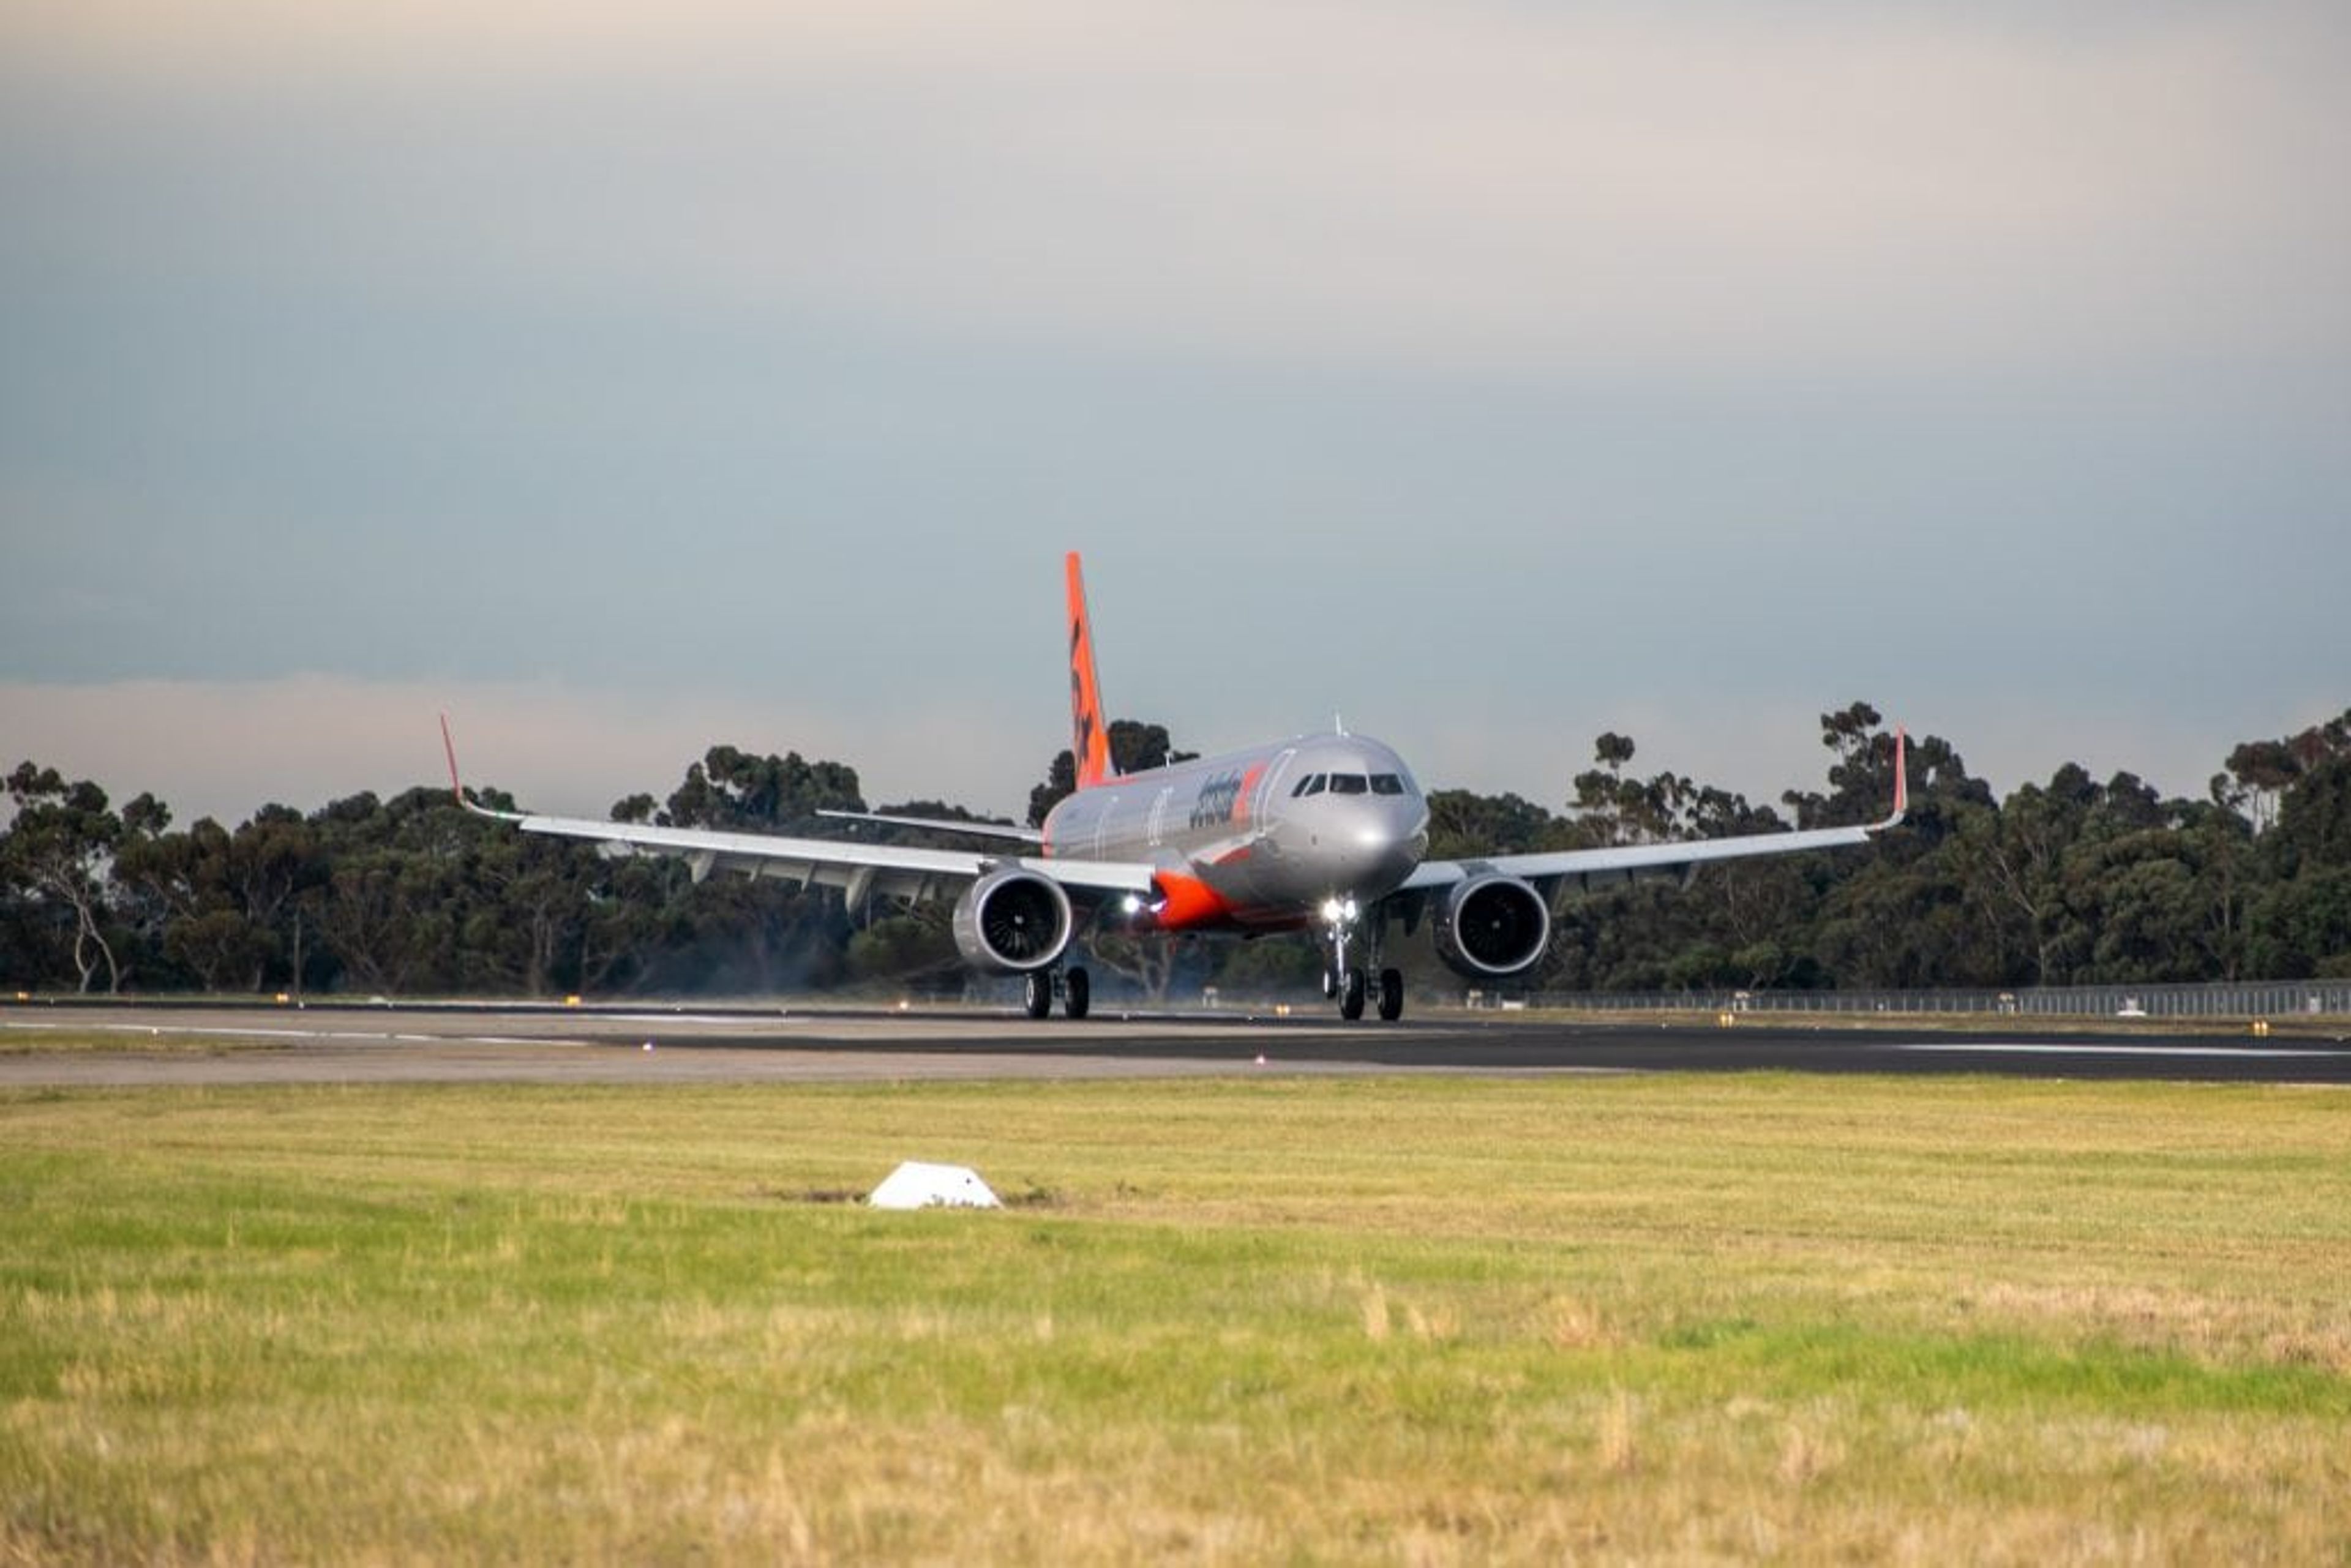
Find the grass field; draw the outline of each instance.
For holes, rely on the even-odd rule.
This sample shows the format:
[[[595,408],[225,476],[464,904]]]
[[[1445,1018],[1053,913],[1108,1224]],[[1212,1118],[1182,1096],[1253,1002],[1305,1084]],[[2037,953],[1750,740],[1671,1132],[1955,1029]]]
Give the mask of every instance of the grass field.
[[[2351,1098],[2295,1090],[1792,1077],[1302,1081],[1271,1077],[1171,1083],[604,1089],[492,1087],[8,1092],[0,1100],[0,1561],[1467,1561],[2351,1562]],[[843,1202],[906,1156],[973,1163],[1012,1204],[1004,1213],[883,1214]]]

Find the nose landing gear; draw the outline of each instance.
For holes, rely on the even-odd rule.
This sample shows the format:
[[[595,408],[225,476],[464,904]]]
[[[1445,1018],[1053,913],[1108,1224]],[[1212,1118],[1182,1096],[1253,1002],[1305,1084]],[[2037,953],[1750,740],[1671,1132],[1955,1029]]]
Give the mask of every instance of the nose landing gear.
[[[1349,945],[1355,938],[1361,913],[1355,900],[1332,898],[1323,904],[1322,941],[1327,956],[1322,982],[1325,997],[1337,999],[1342,1019],[1353,1022],[1362,1019],[1372,987],[1365,968],[1349,964]],[[1364,940],[1370,965],[1377,969],[1377,1016],[1386,1022],[1401,1019],[1404,1004],[1404,986],[1399,969],[1378,967],[1381,932],[1385,922],[1374,917]]]
[[[1339,987],[1339,1006],[1342,1018],[1349,1022],[1362,1019],[1366,998],[1366,976],[1362,968],[1350,968],[1344,971],[1343,978]]]

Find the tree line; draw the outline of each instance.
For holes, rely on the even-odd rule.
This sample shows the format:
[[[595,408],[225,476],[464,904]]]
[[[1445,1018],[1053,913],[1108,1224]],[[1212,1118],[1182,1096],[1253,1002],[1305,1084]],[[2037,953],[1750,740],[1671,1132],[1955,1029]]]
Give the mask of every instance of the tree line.
[[[768,879],[695,878],[675,858],[611,857],[590,844],[522,833],[461,810],[441,787],[355,795],[309,811],[267,804],[232,830],[206,817],[182,829],[152,793],[116,807],[99,786],[25,761],[6,778],[9,819],[0,835],[0,988],[18,990],[425,995],[767,994],[864,988],[959,994],[967,986],[947,927],[948,904],[848,908],[838,894]],[[1908,819],[1867,850],[1738,862],[1704,872],[1689,888],[1647,882],[1567,900],[1544,963],[1517,982],[1530,991],[1997,987],[2351,977],[2351,711],[2296,735],[2236,746],[2200,800],[2167,799],[2129,771],[2101,781],[2075,763],[1999,799],[1942,737],[1911,741]],[[1826,787],[1765,804],[1668,772],[1641,776],[1632,738],[1607,733],[1555,809],[1508,793],[1432,792],[1430,854],[1451,857],[1771,831],[1874,820],[1892,797],[1894,746],[1876,708],[1858,702],[1821,718]],[[852,766],[712,747],[664,799],[639,793],[614,803],[613,819],[747,831],[821,833],[820,810],[867,809]],[[1102,935],[1089,939],[1089,963],[1149,994],[1214,984],[1239,996],[1312,986],[1317,959],[1304,940],[1232,942]],[[1113,761],[1126,772],[1183,758],[1162,725],[1113,723]],[[1397,928],[1389,951],[1415,983],[1437,990],[1458,986],[1416,936]],[[1032,825],[1072,786],[1066,750],[1030,795]],[[978,819],[937,800],[877,806],[891,814]]]

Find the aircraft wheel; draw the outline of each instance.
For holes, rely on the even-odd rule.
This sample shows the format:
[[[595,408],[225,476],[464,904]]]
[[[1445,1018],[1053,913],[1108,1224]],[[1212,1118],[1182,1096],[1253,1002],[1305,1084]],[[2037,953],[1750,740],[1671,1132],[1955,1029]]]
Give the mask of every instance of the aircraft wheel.
[[[1051,977],[1048,971],[1029,971],[1024,977],[1024,1005],[1027,1015],[1033,1019],[1042,1019],[1050,1016],[1053,1001]]]
[[[1401,1018],[1404,1009],[1404,988],[1403,977],[1399,970],[1392,967],[1381,970],[1379,983],[1378,1017],[1384,1021],[1395,1021]]]
[[[1367,989],[1365,974],[1360,969],[1351,968],[1346,971],[1339,1000],[1342,1018],[1349,1021],[1360,1020],[1364,1013]]]
[[[1321,986],[1326,999],[1337,998],[1339,990],[1339,983],[1335,971],[1326,967],[1320,976]]]
[[[1064,976],[1064,1009],[1066,1016],[1072,1020],[1084,1019],[1090,1009],[1090,978],[1088,971],[1082,967],[1071,967]]]

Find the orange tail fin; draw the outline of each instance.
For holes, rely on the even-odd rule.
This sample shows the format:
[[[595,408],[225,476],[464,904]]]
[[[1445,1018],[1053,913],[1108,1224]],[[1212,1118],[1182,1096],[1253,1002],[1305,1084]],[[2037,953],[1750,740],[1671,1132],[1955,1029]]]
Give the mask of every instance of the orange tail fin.
[[[1072,550],[1066,559],[1073,737],[1071,753],[1075,766],[1075,785],[1081,789],[1094,787],[1112,775],[1107,721],[1103,713],[1079,554]]]

